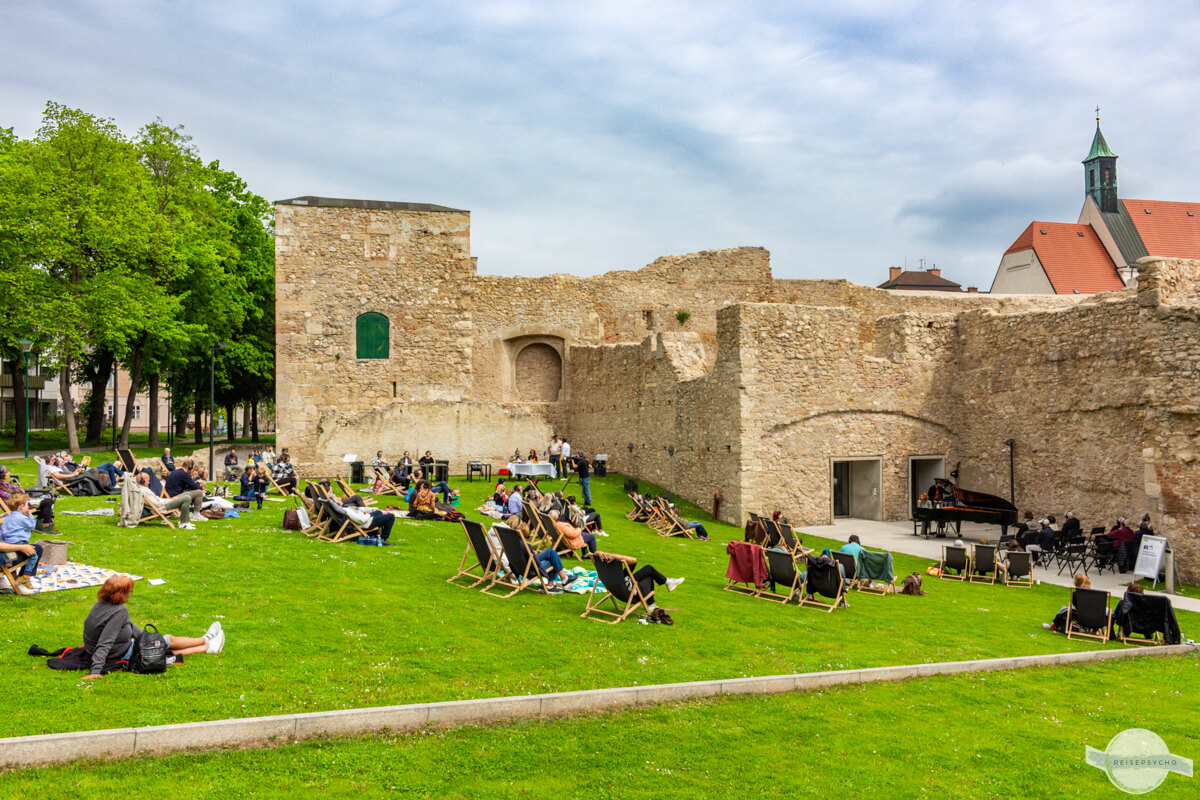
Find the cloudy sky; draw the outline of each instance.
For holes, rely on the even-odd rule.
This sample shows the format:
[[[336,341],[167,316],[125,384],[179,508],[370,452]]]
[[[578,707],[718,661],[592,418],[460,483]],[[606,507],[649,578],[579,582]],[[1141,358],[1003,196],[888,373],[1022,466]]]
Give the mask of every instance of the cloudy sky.
[[[951,280],[988,287],[1001,253],[1032,219],[1075,222],[1082,202],[1082,167],[1100,104],[1106,138],[1118,156],[1121,195],[1133,198],[1196,200],[1200,145],[1200,10],[1194,2],[887,3],[851,0],[836,3],[556,2],[177,2],[0,2],[0,125],[31,138],[48,99],[114,119],[129,134],[154,117],[185,126],[205,159],[218,159],[269,200],[308,195],[428,202],[472,210],[472,249],[482,272],[504,274],[593,273],[638,267],[662,255],[741,245],[766,246],[779,277],[842,277],[872,285],[886,279],[888,265],[937,264]]]

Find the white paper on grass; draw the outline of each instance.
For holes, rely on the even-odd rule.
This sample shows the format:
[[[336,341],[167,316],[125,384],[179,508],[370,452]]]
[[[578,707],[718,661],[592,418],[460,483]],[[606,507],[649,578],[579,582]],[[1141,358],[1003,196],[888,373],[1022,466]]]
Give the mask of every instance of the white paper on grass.
[[[162,579],[154,578],[147,581],[149,585],[153,586],[157,586],[162,585],[166,583],[166,581]]]

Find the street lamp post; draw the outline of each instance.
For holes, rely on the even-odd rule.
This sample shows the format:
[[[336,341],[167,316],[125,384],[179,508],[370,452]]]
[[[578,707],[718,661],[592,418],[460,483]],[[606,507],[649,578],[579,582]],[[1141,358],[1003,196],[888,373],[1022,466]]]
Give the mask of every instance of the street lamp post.
[[[218,353],[224,350],[227,345],[223,342],[217,342],[212,346],[210,364],[210,397],[209,420],[209,481],[215,480],[216,471],[214,459],[214,441],[213,437],[214,429],[215,387],[215,359]]]
[[[29,355],[33,345],[32,341],[23,339],[18,342],[23,354],[24,378],[24,417],[25,421],[24,434],[24,458],[28,459],[29,455],[29,431],[30,427],[29,404]]]

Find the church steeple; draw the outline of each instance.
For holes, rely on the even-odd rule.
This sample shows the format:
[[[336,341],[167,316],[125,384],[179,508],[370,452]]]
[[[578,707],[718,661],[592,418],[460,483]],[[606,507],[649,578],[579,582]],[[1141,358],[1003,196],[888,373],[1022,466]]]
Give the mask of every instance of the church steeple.
[[[1090,150],[1083,163],[1085,167],[1085,193],[1091,196],[1101,211],[1111,213],[1118,212],[1118,203],[1116,165],[1117,156],[1110,150],[1100,128],[1099,106],[1096,110],[1096,130]]]

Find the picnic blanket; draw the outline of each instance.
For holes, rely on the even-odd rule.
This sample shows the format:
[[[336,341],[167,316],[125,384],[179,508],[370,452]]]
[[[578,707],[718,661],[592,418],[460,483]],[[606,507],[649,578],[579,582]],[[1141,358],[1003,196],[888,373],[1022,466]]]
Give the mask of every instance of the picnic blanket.
[[[598,581],[597,572],[581,567],[575,567],[564,570],[568,576],[577,576],[576,580],[568,586],[564,587],[566,593],[587,594],[591,592],[594,586],[596,594],[608,592],[602,583]]]
[[[36,593],[57,591],[101,585],[111,576],[123,573],[109,569],[68,561],[66,564],[53,566],[39,565],[36,575],[30,578],[32,591]],[[129,574],[134,581],[141,580],[142,576]]]

